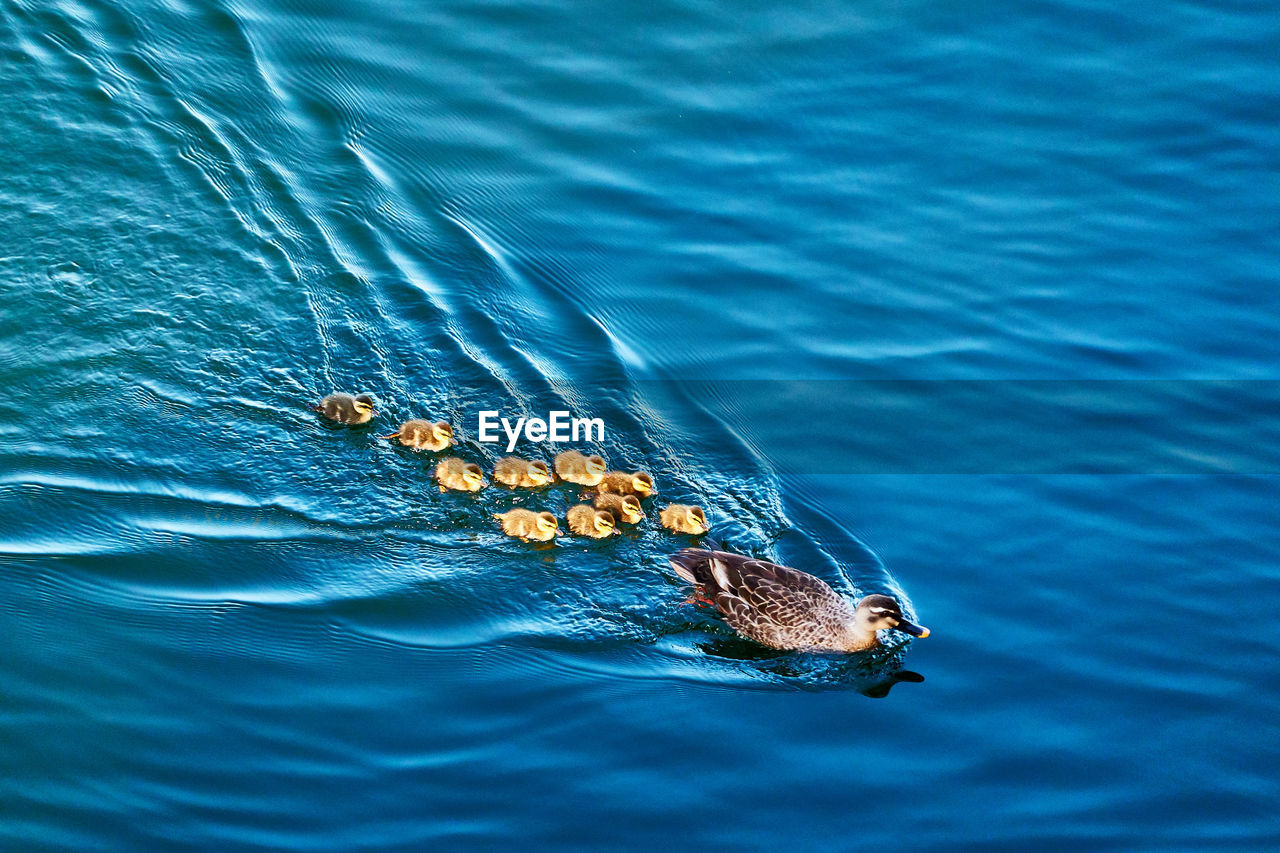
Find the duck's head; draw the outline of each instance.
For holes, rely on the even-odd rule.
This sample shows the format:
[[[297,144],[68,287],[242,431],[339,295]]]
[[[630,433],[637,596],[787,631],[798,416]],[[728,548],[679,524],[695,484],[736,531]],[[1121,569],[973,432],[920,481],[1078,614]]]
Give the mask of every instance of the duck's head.
[[[643,518],[643,512],[638,498],[633,495],[625,495],[620,502],[620,507],[622,518],[626,523],[635,524]]]
[[[586,457],[585,467],[587,472],[594,476],[603,477],[607,470],[607,466],[605,460],[600,455],[591,455]]]
[[[484,485],[483,472],[479,465],[472,463],[467,463],[464,467],[462,473],[462,477],[465,483],[474,490],[478,490]]]
[[[710,529],[709,524],[704,511],[701,507],[693,506],[687,512],[687,517],[692,527],[699,533],[707,533]]]
[[[641,471],[632,474],[632,487],[635,492],[642,496],[647,496],[652,493],[654,484],[652,476],[645,472]]]
[[[367,414],[372,415],[374,411],[375,400],[368,394],[363,393],[354,397],[352,405],[356,412],[360,414]]]
[[[545,511],[538,513],[536,520],[536,525],[539,531],[545,534],[553,536],[558,532],[558,520],[554,514]]]
[[[615,519],[612,513],[606,510],[596,510],[594,518],[594,528],[603,536],[611,535],[617,532]]]
[[[453,431],[451,425],[442,421],[432,425],[432,436],[439,442],[448,445],[452,443],[453,435]]]
[[[530,462],[527,469],[527,474],[530,481],[535,485],[540,486],[549,484],[552,478],[550,470],[545,462],[539,460]]]
[[[915,624],[905,618],[898,603],[890,596],[875,594],[862,598],[857,604],[854,621],[872,631],[892,629],[902,631],[915,637],[923,638],[929,636],[929,629]]]

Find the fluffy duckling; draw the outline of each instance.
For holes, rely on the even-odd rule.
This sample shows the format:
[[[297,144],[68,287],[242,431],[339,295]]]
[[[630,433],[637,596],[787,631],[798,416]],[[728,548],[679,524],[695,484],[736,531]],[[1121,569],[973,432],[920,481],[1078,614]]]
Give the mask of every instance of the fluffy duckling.
[[[878,630],[895,629],[917,637],[927,637],[930,631],[905,619],[898,603],[889,596],[875,594],[864,597],[854,605],[819,578],[798,570],[732,553],[689,548],[669,557],[670,565],[681,578],[701,588],[732,628],[741,634],[772,648],[817,651],[858,652],[879,644]]]
[[[458,457],[447,457],[439,462],[435,470],[435,476],[441,491],[452,490],[475,492],[483,488],[485,484],[482,469],[474,463],[469,463]]]
[[[603,510],[598,510],[587,504],[578,504],[569,509],[566,516],[569,528],[576,535],[599,539],[621,533],[616,529],[614,516],[610,512]]]
[[[633,525],[639,522],[644,516],[639,499],[633,495],[621,495],[610,493],[606,493],[597,496],[594,502],[595,509],[610,511],[618,522]]]
[[[546,463],[539,460],[527,460],[517,457],[510,456],[500,459],[494,466],[493,481],[511,487],[536,488],[548,485],[551,481],[552,477]]]
[[[569,450],[557,454],[554,460],[555,474],[563,481],[591,487],[596,486],[604,475],[607,468],[605,460],[597,455],[587,456],[576,450]]]
[[[596,486],[597,490],[602,493],[613,493],[625,495],[634,495],[641,498],[649,496],[653,491],[653,479],[651,475],[642,471],[631,473],[616,471],[611,471],[604,474]]]
[[[697,535],[706,534],[710,528],[704,511],[701,507],[689,505],[672,504],[660,510],[660,519],[663,526],[673,532]]]
[[[341,392],[328,395],[313,409],[328,419],[342,424],[353,425],[367,423],[374,414],[374,400],[370,395],[363,393],[354,396]]]
[[[535,512],[530,510],[517,508],[504,513],[495,514],[494,518],[500,521],[504,534],[520,539],[525,542],[532,540],[539,541],[548,541],[559,535],[558,519],[550,512]]]
[[[434,423],[424,420],[415,419],[404,422],[396,433],[383,437],[388,440],[398,440],[404,446],[417,450],[442,451],[453,444],[453,432],[449,423],[443,421]]]

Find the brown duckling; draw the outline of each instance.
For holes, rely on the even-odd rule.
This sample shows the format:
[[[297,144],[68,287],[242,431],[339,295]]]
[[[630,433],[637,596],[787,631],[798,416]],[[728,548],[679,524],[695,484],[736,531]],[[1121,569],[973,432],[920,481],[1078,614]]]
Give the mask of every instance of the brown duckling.
[[[611,512],[619,523],[634,525],[645,516],[638,498],[633,495],[621,495],[610,493],[605,493],[597,496],[594,502],[594,508]]]
[[[342,424],[353,425],[367,423],[374,415],[374,400],[370,395],[363,393],[354,396],[340,392],[328,395],[313,409],[328,419]]]
[[[424,420],[415,419],[404,422],[396,433],[383,437],[388,440],[396,439],[404,446],[417,450],[442,451],[453,444],[453,432],[450,424],[443,421],[434,423]]]
[[[558,520],[551,512],[536,512],[525,509],[517,508],[504,513],[496,514],[492,517],[500,521],[504,534],[527,542],[531,540],[540,541],[548,541],[559,535]]]
[[[673,532],[697,535],[706,534],[710,528],[704,511],[701,507],[689,505],[672,504],[660,510],[660,519],[663,526]]]
[[[607,464],[603,458],[597,455],[585,455],[575,450],[569,450],[556,455],[554,462],[554,469],[557,476],[563,481],[591,487],[597,485],[601,480],[607,468]]]
[[[474,463],[469,463],[458,457],[447,457],[439,462],[435,470],[435,475],[441,491],[452,490],[475,492],[481,490],[485,485],[482,469]]]
[[[633,473],[617,471],[610,471],[603,475],[596,487],[600,493],[613,493],[625,495],[633,495],[643,498],[652,494],[654,485],[652,476],[646,472],[640,471]]]
[[[566,516],[569,528],[576,535],[599,539],[621,533],[617,530],[614,516],[610,512],[603,510],[598,510],[586,504],[578,504],[569,509]]]
[[[512,455],[501,459],[495,464],[492,481],[511,487],[536,488],[548,485],[551,481],[552,477],[546,463],[540,460],[526,460]]]

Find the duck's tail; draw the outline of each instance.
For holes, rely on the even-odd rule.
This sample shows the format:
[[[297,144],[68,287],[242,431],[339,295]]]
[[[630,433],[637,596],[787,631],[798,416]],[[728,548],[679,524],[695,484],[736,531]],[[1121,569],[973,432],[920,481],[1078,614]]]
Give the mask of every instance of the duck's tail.
[[[691,584],[698,585],[704,585],[711,577],[710,557],[712,553],[705,549],[695,548],[687,548],[669,556],[669,564],[678,576]]]

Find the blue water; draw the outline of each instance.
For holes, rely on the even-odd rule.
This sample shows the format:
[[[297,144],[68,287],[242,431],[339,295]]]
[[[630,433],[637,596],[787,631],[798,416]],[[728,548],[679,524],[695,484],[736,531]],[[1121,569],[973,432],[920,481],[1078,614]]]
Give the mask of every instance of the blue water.
[[[1280,287],[1280,12],[1263,4],[1174,3],[1137,8],[1074,0],[1011,8],[939,3],[648,4],[0,0],[0,636],[0,848],[18,850],[490,850],[507,844],[539,849],[1263,850],[1280,848],[1280,635],[1275,614],[1280,577]],[[429,459],[376,440],[409,415],[451,418],[468,457],[490,464],[501,452],[474,433],[480,408],[519,417],[561,409],[606,420],[609,460],[654,471],[663,497],[704,503],[724,546],[797,565],[851,591],[894,593],[933,635],[846,660],[762,650],[688,603],[664,556],[688,541],[646,527],[613,541],[536,547],[502,539],[488,514],[519,502],[562,507],[573,493],[439,495]],[[382,401],[377,425],[360,431],[325,427],[306,407],[331,389],[370,390]],[[887,686],[904,670],[925,681]]]

